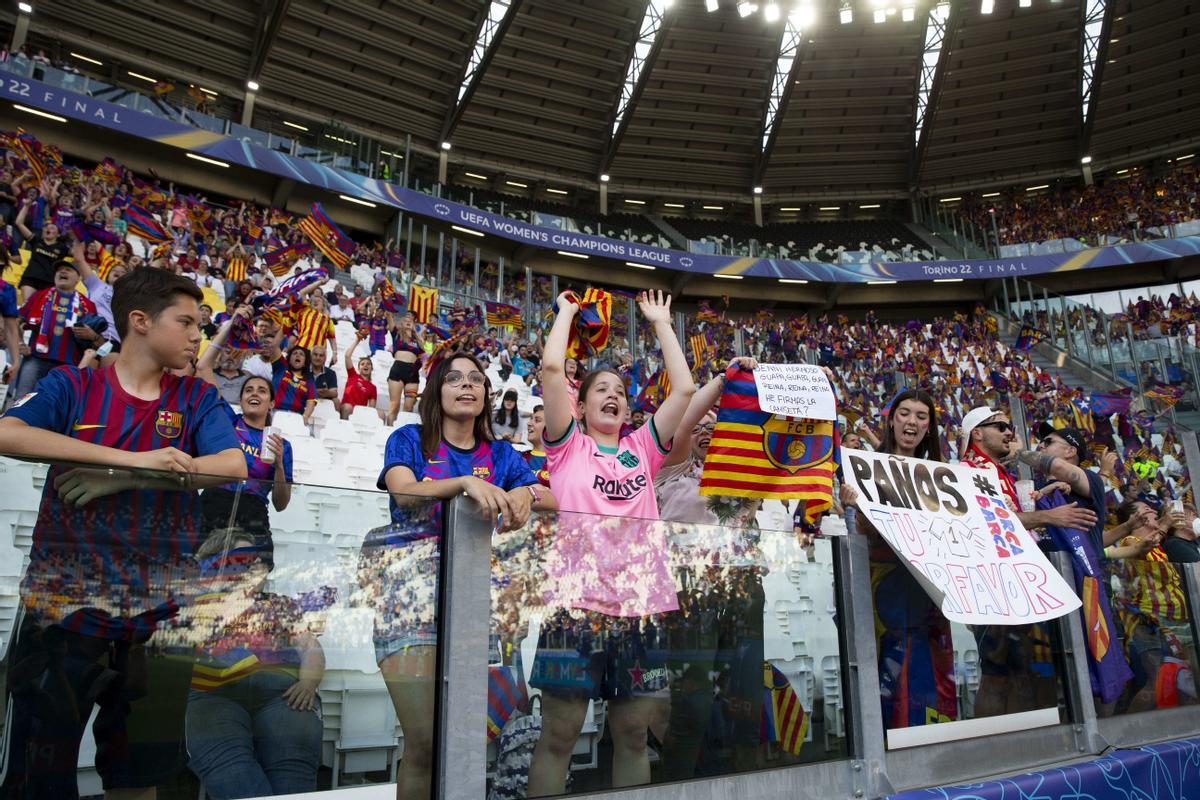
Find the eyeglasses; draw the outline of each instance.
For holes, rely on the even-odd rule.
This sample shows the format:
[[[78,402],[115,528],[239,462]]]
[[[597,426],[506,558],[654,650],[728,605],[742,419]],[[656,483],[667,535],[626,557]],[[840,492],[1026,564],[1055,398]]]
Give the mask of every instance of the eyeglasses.
[[[693,435],[703,433],[712,433],[715,429],[715,423],[703,423],[705,424],[700,424],[694,427],[692,431]]]
[[[482,387],[486,385],[486,377],[482,373],[475,371],[466,374],[457,370],[452,370],[447,372],[444,379],[444,383],[452,387],[456,387],[460,386],[465,382],[474,387]]]
[[[998,422],[984,423],[977,426],[981,428],[992,427],[997,429],[1002,433],[1007,433],[1015,430],[1010,422]]]

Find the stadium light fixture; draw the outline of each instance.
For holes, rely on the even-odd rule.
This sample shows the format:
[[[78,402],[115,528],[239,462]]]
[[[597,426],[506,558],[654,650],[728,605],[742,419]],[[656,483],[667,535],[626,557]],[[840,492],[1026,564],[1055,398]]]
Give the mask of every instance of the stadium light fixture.
[[[1084,155],[1080,160],[1081,164],[1086,165],[1092,163],[1092,158],[1090,155]]]
[[[600,182],[606,183],[610,181],[610,176],[607,174],[601,174],[599,177]]]
[[[645,200],[629,198],[626,198],[622,201],[627,204],[638,205],[647,205]]]
[[[996,192],[992,192],[981,194],[981,198],[987,198],[996,197],[1000,196],[1001,192],[997,191]]]
[[[716,12],[719,8],[719,0],[706,0],[706,8],[708,12]]]
[[[986,15],[993,13],[994,9],[994,0],[981,0],[980,13]]]
[[[28,14],[32,14],[33,8],[31,4],[26,2],[18,2],[18,10],[22,13]]]
[[[870,285],[890,285],[898,283],[896,280],[876,280],[874,281],[868,281],[867,284]]]
[[[763,187],[759,186],[755,186],[754,188],[753,186],[753,194],[757,195],[761,195],[763,192]]]
[[[483,181],[489,180],[487,176],[478,173],[470,172],[465,172],[464,175],[468,177]]]
[[[1031,192],[1049,188],[1048,184],[1043,185],[1038,185],[1025,188],[1027,192]]]
[[[686,208],[686,204],[667,202],[663,203],[664,207],[673,208]]]
[[[840,206],[831,206],[827,207],[819,207],[819,211],[836,211],[840,210]]]
[[[1019,0],[1018,7],[1024,8],[1028,8],[1032,7],[1032,0]]]
[[[881,204],[864,204],[859,206],[859,209],[879,209],[881,206]]]
[[[943,198],[938,201],[941,203],[948,203],[960,201],[963,199],[961,196],[954,196],[956,197]]]
[[[559,195],[567,195],[569,191],[551,187],[547,187],[545,190],[546,192]]]
[[[98,60],[72,51],[68,54],[74,58],[99,66],[103,66],[102,62]]]
[[[289,127],[306,132],[310,129],[307,127],[290,121],[284,120],[282,124]]]
[[[64,123],[68,121],[66,117],[49,113],[41,110],[14,103],[12,108],[26,113]]]
[[[940,279],[934,279],[932,283],[953,283],[962,282],[965,280],[962,278],[942,278]]]
[[[810,283],[808,280],[800,279],[789,279],[781,278],[778,282],[785,284],[795,284],[802,285]]]
[[[1131,171],[1127,168],[1119,170],[1115,173],[1118,175],[1128,174]]]
[[[506,185],[518,188],[528,188],[528,184],[516,181],[506,180]]]
[[[635,262],[628,262],[628,261],[624,263],[628,266],[635,268],[647,270],[654,270],[657,268],[652,265],[643,264]]]
[[[749,2],[746,0],[740,0],[737,5],[737,9],[738,13],[741,18],[746,18],[756,10],[757,10],[757,5]]]
[[[802,210],[800,207],[782,207],[777,210],[783,212],[798,212]]]
[[[902,8],[901,14],[903,22],[912,22],[915,18],[915,9],[910,6]]]
[[[440,147],[443,151],[449,151],[452,147],[451,143],[447,141],[442,141]]]
[[[257,81],[253,80],[248,80],[246,86],[247,90],[252,92],[256,92],[260,90],[260,85]]]
[[[845,2],[841,7],[839,14],[841,24],[849,24],[853,22],[853,11],[849,3]]]
[[[372,202],[353,197],[345,194],[340,194],[339,198],[345,201],[373,208],[377,207],[377,204]]]
[[[743,279],[742,275],[725,274],[721,273],[715,273],[713,277],[720,279],[739,280]]]
[[[703,205],[702,208],[704,210],[724,210],[724,206],[720,205]]]
[[[152,83],[158,83],[157,79],[132,71],[127,71],[127,74],[132,77],[141,80]]]
[[[587,259],[590,257],[586,254],[582,254],[566,251],[559,250],[555,251],[560,255],[574,258],[583,259]]]
[[[1177,156],[1173,161],[1177,162],[1190,159],[1194,157],[1195,153],[1190,153],[1181,156]]]
[[[778,2],[767,2],[764,8],[764,18],[767,23],[774,23],[780,19],[781,13]]]
[[[451,225],[452,230],[453,230],[472,235],[479,237],[483,237],[486,235],[482,232],[467,228],[456,225]]]
[[[227,168],[231,165],[225,162],[210,158],[197,154],[191,152],[184,154],[189,158],[212,165]]]
[[[211,89],[206,89],[202,86],[197,86],[196,88],[203,92],[210,97],[216,97],[218,94]]]
[[[877,24],[881,24],[885,22],[887,16],[886,9],[879,8],[874,11],[873,16],[873,21]]]

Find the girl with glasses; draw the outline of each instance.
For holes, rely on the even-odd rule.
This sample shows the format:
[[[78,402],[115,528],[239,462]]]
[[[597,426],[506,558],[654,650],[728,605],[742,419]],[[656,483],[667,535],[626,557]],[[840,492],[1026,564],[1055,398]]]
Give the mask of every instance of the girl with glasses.
[[[526,523],[532,509],[554,509],[556,503],[508,441],[494,441],[488,410],[490,384],[478,359],[460,351],[445,358],[430,372],[419,405],[421,423],[402,426],[388,437],[378,487],[390,493],[391,525],[368,532],[360,558],[359,583],[375,608],[374,639],[377,659],[405,735],[405,752],[397,776],[398,798],[429,797],[430,791],[437,633],[436,611],[441,505],[428,502],[466,493],[501,531],[517,530]]]

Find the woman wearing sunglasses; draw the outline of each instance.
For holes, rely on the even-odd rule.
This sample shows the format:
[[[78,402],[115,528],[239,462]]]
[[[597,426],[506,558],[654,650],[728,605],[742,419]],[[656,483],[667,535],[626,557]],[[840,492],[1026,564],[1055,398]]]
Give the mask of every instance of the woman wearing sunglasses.
[[[390,493],[391,524],[368,533],[360,556],[359,583],[375,608],[374,637],[377,659],[405,735],[405,752],[397,776],[398,798],[428,797],[430,792],[437,630],[436,615],[441,505],[429,502],[467,494],[501,531],[517,530],[527,522],[532,509],[554,510],[555,500],[508,441],[494,441],[488,411],[490,386],[481,363],[474,356],[461,352],[450,355],[431,370],[419,403],[420,423],[403,426],[388,437],[378,487]]]

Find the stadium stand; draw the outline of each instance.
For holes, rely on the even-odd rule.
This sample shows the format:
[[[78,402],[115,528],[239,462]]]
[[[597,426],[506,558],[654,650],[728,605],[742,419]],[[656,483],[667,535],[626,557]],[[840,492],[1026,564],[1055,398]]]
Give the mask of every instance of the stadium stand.
[[[43,0],[19,19],[0,71],[198,129],[189,143],[220,135],[548,228],[673,249],[736,256],[717,276],[611,259],[477,237],[430,212],[373,208],[358,230],[332,221],[333,186],[289,179],[229,196],[161,178],[155,161],[76,135],[56,139],[54,123],[0,133],[0,645],[7,677],[0,796],[69,797],[134,792],[162,797],[378,796],[488,800],[574,794],[644,798],[682,780],[695,796],[915,797],[964,791],[991,800],[1058,780],[1166,800],[1154,787],[1195,784],[1200,531],[1190,473],[1200,455],[1200,267],[1184,256],[1154,269],[1156,288],[1122,267],[1028,281],[1003,270],[963,288],[891,280],[893,263],[942,259],[919,224],[889,218],[749,224],[740,195],[725,219],[595,211],[582,191],[565,203],[534,199],[557,172],[580,184],[609,169],[655,209],[689,187],[805,197],[858,190],[937,203],[936,176],[972,184],[946,211],[992,231],[1005,258],[1197,233],[1197,175],[1187,156],[1077,182],[1078,107],[1058,100],[1077,89],[1079,37],[1126,39],[1190,29],[1197,12],[1098,5],[933,3],[830,3],[813,32],[799,22],[815,4],[796,4],[779,27],[746,3],[525,4],[319,9],[309,1],[136,11],[179,30],[168,45],[120,5]],[[873,480],[881,505],[912,512],[935,506],[951,463],[981,467],[962,502],[995,509],[991,527],[968,528],[948,509],[928,531],[866,508],[849,452],[892,455]],[[821,366],[838,401],[834,421],[771,417],[750,363]],[[1121,126],[1119,158],[1187,149],[1176,131],[1191,102],[1190,73],[1167,64],[1158,138]],[[935,560],[969,546],[1011,561],[946,577],[909,558],[915,541]],[[778,287],[775,275],[737,272],[762,258],[819,261],[822,287]],[[197,324],[126,288],[158,280],[168,299],[202,297],[199,347],[172,330]],[[1024,167],[1056,175],[1054,192],[1007,191],[989,204],[978,187],[1019,185]],[[164,74],[190,71],[246,85],[246,103]],[[543,178],[527,197],[494,190],[521,169]],[[100,51],[61,24],[92,10]],[[1028,75],[983,76],[982,64],[1013,56]],[[1085,296],[1091,282],[1134,292],[1114,305]],[[460,175],[476,159],[493,175],[480,190]],[[637,42],[628,63],[648,71],[621,79],[619,55]],[[637,287],[670,289],[674,314]],[[189,67],[173,55],[206,36]],[[1043,611],[1074,593],[1080,612]],[[1013,154],[975,145],[1022,138]],[[905,479],[913,456],[935,477]],[[173,57],[140,66],[136,48]],[[1040,621],[1011,624],[1024,601]],[[995,91],[996,114],[970,114]],[[1065,594],[1038,593],[1062,574]]]

